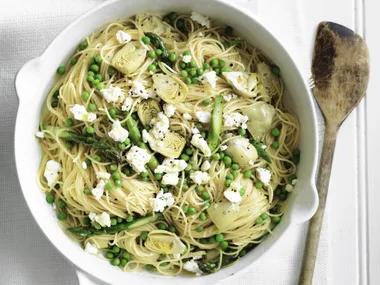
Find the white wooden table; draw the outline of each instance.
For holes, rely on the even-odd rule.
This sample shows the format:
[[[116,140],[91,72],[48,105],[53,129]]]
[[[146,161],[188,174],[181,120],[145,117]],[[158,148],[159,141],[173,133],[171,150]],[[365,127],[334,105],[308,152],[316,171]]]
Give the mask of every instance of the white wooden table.
[[[378,144],[380,137],[380,118],[379,114],[380,98],[378,94],[380,87],[380,41],[378,34],[380,5],[378,0],[303,0],[302,15],[306,21],[305,28],[309,35],[301,40],[312,43],[317,25],[320,21],[328,20],[343,24],[364,35],[369,45],[371,58],[371,81],[366,98],[342,126],[338,139],[329,193],[324,234],[327,238],[328,270],[332,281],[328,283],[320,283],[316,285],[380,285],[380,251],[379,247],[380,229],[378,209],[380,177],[377,166],[380,155]],[[3,0],[0,12],[0,83],[2,87],[0,110],[0,284],[14,285],[25,284],[37,285],[64,284],[77,284],[74,268],[50,245],[34,223],[27,209],[16,180],[12,151],[13,122],[17,103],[13,87],[14,74],[23,62],[37,56],[42,50],[29,52],[29,48],[38,45],[46,46],[63,28],[75,18],[102,0],[34,0]],[[27,33],[39,29],[41,22],[54,19],[54,24],[49,33],[39,32],[37,38],[31,41],[29,46],[18,46],[18,39],[12,38],[12,31],[22,29]],[[276,8],[276,3],[295,0],[251,0],[250,5],[256,8],[259,4],[259,11],[268,11]],[[237,278],[232,284],[245,284],[266,285],[266,282],[256,283],[252,272]],[[294,269],[287,272],[290,277],[286,284],[281,280],[270,285],[296,285],[298,271]],[[280,39],[285,36],[278,31],[279,19],[268,18],[263,19]],[[271,259],[280,248],[290,246],[280,242],[275,249],[260,262],[264,264],[271,264]],[[305,234],[304,227],[295,227],[287,234],[299,237]],[[295,263],[300,264],[302,255],[297,254]],[[312,49],[304,51],[310,59]],[[303,243],[291,246],[301,248]],[[237,0],[243,2],[249,0]]]

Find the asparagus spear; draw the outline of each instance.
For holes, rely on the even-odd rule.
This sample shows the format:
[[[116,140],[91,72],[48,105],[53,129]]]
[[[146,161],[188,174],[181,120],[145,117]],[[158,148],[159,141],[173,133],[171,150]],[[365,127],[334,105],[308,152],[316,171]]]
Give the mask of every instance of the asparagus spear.
[[[150,216],[143,217],[135,220],[135,221],[129,223],[125,223],[117,224],[117,225],[105,228],[97,229],[94,227],[73,227],[66,229],[69,231],[73,234],[78,236],[87,237],[95,236],[99,235],[108,234],[113,234],[117,233],[121,231],[134,229],[154,222],[158,220],[163,218],[163,215],[160,213]]]
[[[129,133],[129,137],[134,144],[146,150],[150,153],[152,153],[151,152],[148,146],[142,141],[142,137],[139,129],[138,128],[137,123],[130,115],[129,118],[126,120],[127,126]],[[148,167],[153,171],[158,167],[159,163],[156,157],[153,155],[148,163]]]
[[[251,143],[256,149],[259,156],[261,157],[268,162],[271,163],[271,158],[267,152],[262,147],[263,144],[253,140],[252,139]]]
[[[149,32],[144,34],[151,39],[151,41],[155,47],[161,49],[162,51],[162,58],[167,59],[169,58],[169,52],[166,47],[162,39],[157,35],[153,33]]]
[[[83,136],[85,135],[78,134],[72,131],[64,130],[61,127],[57,126],[45,125],[43,129],[49,132],[55,137],[58,132],[60,138],[64,140],[81,144],[98,149],[103,153],[103,155],[110,159],[119,163],[123,162],[122,161],[119,151],[115,148],[105,142],[97,140],[91,137]]]
[[[214,109],[213,107],[213,109],[211,118],[210,129],[207,140],[209,147],[211,151],[215,150],[218,145],[222,124],[222,120],[224,101],[223,96],[219,95],[215,97]]]

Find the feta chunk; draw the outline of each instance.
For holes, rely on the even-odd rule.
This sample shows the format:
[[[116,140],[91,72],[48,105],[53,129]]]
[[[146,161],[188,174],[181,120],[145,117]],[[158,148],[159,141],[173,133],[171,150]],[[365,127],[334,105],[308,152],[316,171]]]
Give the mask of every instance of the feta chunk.
[[[147,150],[140,148],[136,146],[133,146],[129,151],[126,156],[127,161],[133,168],[137,173],[141,173],[141,172],[145,171],[145,165],[150,161],[151,157],[151,156],[147,151]]]
[[[152,119],[150,123],[150,124],[152,127],[150,133],[153,137],[153,138],[162,140],[163,139],[164,139],[169,129],[170,125],[169,119],[168,118],[163,112],[159,112],[157,115],[157,117]]]
[[[144,99],[148,99],[150,97],[145,88],[139,81],[135,80],[132,83],[131,90],[130,88],[129,95],[131,95],[133,97],[140,97]]]
[[[207,171],[209,170],[211,166],[210,162],[206,160],[207,161],[204,161],[201,167],[202,172],[203,171]]]
[[[44,176],[46,179],[49,187],[50,186],[51,186],[55,183],[58,178],[59,174],[59,172],[62,172],[62,168],[60,164],[54,160],[50,160],[46,163],[46,167],[44,172]]]
[[[155,170],[155,173],[177,173],[184,170],[187,166],[187,164],[184,160],[176,159],[165,159],[162,164],[158,166]]]
[[[92,195],[94,196],[96,200],[100,200],[104,192],[105,182],[102,178],[99,183],[98,183],[96,187],[91,190]]]
[[[224,151],[228,148],[227,145],[221,145],[220,150],[223,151]]]
[[[98,247],[97,249],[96,245],[92,244],[89,242],[87,242],[85,246],[85,252],[89,254],[96,255],[98,252]]]
[[[196,273],[197,275],[201,275],[202,273],[202,271],[200,270],[198,265],[197,262],[194,261],[194,258],[193,260],[187,261],[184,265],[183,267],[186,271]]]
[[[210,178],[209,174],[206,172],[199,171],[195,171],[190,174],[190,179],[192,179],[194,183],[196,183],[198,185],[204,184],[208,182]]]
[[[203,26],[204,26],[209,29],[211,26],[211,20],[207,17],[197,12],[192,12],[191,15],[191,19],[196,22],[197,22]]]
[[[106,172],[97,172],[96,175],[97,179],[109,179],[111,176],[112,175]]]
[[[285,190],[288,192],[292,192],[294,189],[293,185],[289,184],[288,183],[285,187]]]
[[[199,122],[204,123],[209,123],[211,119],[211,113],[206,111],[200,111],[196,112],[196,117],[198,118]]]
[[[182,61],[185,63],[190,63],[192,58],[191,55],[185,55],[182,57]]]
[[[202,151],[205,156],[207,157],[211,156],[211,151],[208,145],[206,140],[203,138],[199,132],[199,130],[195,128],[193,128],[192,133],[193,131],[193,135],[190,143]]]
[[[113,122],[112,130],[107,134],[115,141],[118,142],[123,142],[128,138],[129,134],[129,132],[121,126],[121,124],[119,120],[117,120]]]
[[[165,208],[165,207],[170,206],[174,204],[174,199],[171,193],[163,193],[163,190],[161,189],[155,198],[150,198],[150,202],[152,207],[153,207],[154,212],[163,212]]]
[[[130,40],[131,42],[131,35],[121,30],[120,29],[117,33],[116,31],[116,38],[119,44],[125,44],[129,42]]]
[[[224,126],[227,127],[240,127],[244,129],[248,128],[247,127],[247,123],[249,119],[248,116],[243,115],[237,112],[236,112],[226,115],[223,116],[224,120]]]
[[[210,84],[211,87],[214,88],[216,87],[216,82],[218,79],[218,78],[215,71],[208,71],[204,73],[203,76],[200,77],[202,84],[206,84],[206,83]]]
[[[174,105],[170,104],[164,104],[163,106],[164,114],[169,118],[173,116],[175,114],[176,108]]]
[[[242,189],[242,186],[238,183],[236,182],[232,182],[229,188],[226,189],[223,193],[226,199],[233,203],[240,203],[242,199],[241,195],[240,194],[240,189]]]
[[[110,215],[108,213],[104,212],[101,214],[97,215],[96,213],[90,212],[89,217],[91,221],[93,221],[97,222],[100,226],[105,227],[110,227],[111,225]]]
[[[121,110],[124,111],[129,111],[131,108],[133,104],[133,99],[129,97],[125,98],[125,100],[122,106],[121,105]]]
[[[81,121],[86,121],[91,122],[95,120],[96,118],[96,114],[87,112],[86,108],[82,105],[76,104],[71,108],[69,109],[72,114],[73,114],[75,119]]]
[[[258,179],[266,186],[268,186],[271,178],[271,174],[270,171],[264,168],[259,168],[256,170],[258,177]]]
[[[167,185],[174,185],[174,186],[178,184],[179,179],[178,177],[178,173],[166,173],[162,178],[161,183]]]
[[[82,162],[82,167],[83,169],[87,169],[87,163],[86,162]]]
[[[173,253],[173,258],[176,259],[180,259],[181,258],[181,254],[179,253],[175,253],[174,255]]]
[[[192,116],[188,113],[184,113],[183,116],[184,119],[187,120],[192,120]]]
[[[228,102],[238,97],[236,96],[238,95],[232,94],[234,93],[230,93],[228,94],[223,96],[224,100],[227,102]]]
[[[113,102],[117,102],[119,99],[122,100],[123,100],[125,96],[124,93],[121,88],[116,86],[117,87],[112,86],[112,83],[108,88],[104,88],[100,90],[100,92],[103,96],[105,100],[109,103]]]
[[[45,137],[44,132],[41,132],[39,131],[35,133],[35,136],[39,138],[44,138]]]

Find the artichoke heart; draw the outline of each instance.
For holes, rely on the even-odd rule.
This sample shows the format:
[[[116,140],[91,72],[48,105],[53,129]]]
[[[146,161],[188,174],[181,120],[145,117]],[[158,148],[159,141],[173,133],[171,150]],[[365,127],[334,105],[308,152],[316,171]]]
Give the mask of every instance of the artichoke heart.
[[[230,227],[240,216],[238,208],[235,207],[231,202],[227,201],[222,201],[212,204],[207,210],[207,212],[211,220],[215,225],[218,229],[221,232]]]
[[[176,234],[166,231],[160,230],[156,230],[158,231],[153,231],[149,234],[145,243],[145,247],[150,250],[154,252],[168,254],[179,254],[183,253],[186,247],[179,238]]]
[[[138,107],[137,112],[140,120],[144,127],[147,127],[153,118],[157,117],[157,113],[161,112],[161,108],[159,104],[156,100],[150,99],[141,102]]]
[[[150,143],[150,145],[151,149],[165,156],[165,157],[169,157],[178,158],[182,152],[185,146],[186,142],[185,138],[184,138],[180,135],[174,132],[168,131],[165,137],[162,141],[162,143]]]
[[[177,104],[185,100],[188,92],[188,88],[184,82],[178,78],[174,76],[165,75],[161,74],[156,74],[152,76],[154,82],[153,87],[159,97],[167,103],[173,104]]]
[[[259,91],[258,79],[259,79],[256,73],[236,72],[223,72],[223,75],[227,81],[232,87],[235,91],[237,93],[242,96],[249,97],[255,97],[258,95]]]
[[[243,114],[247,116],[249,119],[247,123],[247,128],[250,133],[255,140],[259,140],[269,131],[275,114],[275,110],[273,106],[264,102],[258,102],[252,106],[244,108],[241,110]]]
[[[111,65],[115,67],[119,71],[127,75],[137,70],[143,63],[145,59],[146,55],[146,49],[137,49],[133,42],[129,42],[121,49],[116,53],[112,60]]]
[[[247,138],[245,138],[239,137],[228,142],[226,151],[225,152],[236,162],[240,165],[242,169],[248,168],[249,166],[257,160],[258,156],[257,150],[255,148],[249,141]]]
[[[156,33],[154,34],[161,35],[167,32],[167,31],[171,29],[166,25],[164,23],[159,16],[152,15],[147,13],[142,13],[144,14],[140,14],[136,15],[136,21],[141,27],[144,32],[144,33],[149,32]]]

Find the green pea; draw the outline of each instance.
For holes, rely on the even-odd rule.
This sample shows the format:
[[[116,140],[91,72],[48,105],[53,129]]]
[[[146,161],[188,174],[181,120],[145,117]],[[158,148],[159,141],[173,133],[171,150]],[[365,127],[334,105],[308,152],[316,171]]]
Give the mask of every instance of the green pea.
[[[221,73],[225,72],[229,72],[229,68],[225,66],[223,67],[222,67],[220,71]]]
[[[231,166],[232,169],[234,170],[238,170],[240,168],[239,164],[235,163],[234,162]]]
[[[111,225],[113,226],[117,224],[117,219],[115,218],[111,218],[110,221],[111,221]]]
[[[232,161],[231,156],[230,158],[227,154],[223,159],[224,162],[226,166],[228,166],[232,164]]]
[[[64,66],[59,66],[57,70],[57,73],[63,75],[65,72],[66,71]]]
[[[246,134],[246,130],[241,128],[239,129],[238,130],[238,134],[241,136],[245,136]]]
[[[239,170],[234,170],[233,169],[232,174],[234,177],[235,179],[239,174]]]
[[[198,76],[202,76],[204,74],[204,70],[201,68],[197,68],[196,71]]]
[[[160,173],[156,173],[155,172],[154,177],[157,181],[160,181],[162,178],[162,174]]]
[[[140,173],[140,176],[143,177],[148,177],[149,175],[148,171],[144,171]]]
[[[157,69],[155,65],[151,64],[150,64],[148,68],[150,70],[148,71],[155,72],[156,72]]]
[[[114,266],[119,266],[120,264],[120,259],[116,257],[117,258],[112,259],[111,264]]]
[[[91,57],[90,60],[91,63],[95,64],[96,63],[95,58],[96,57]]]
[[[224,235],[221,233],[218,234],[217,235],[216,233],[215,238],[217,242],[221,242],[224,241]]]
[[[212,244],[215,244],[217,242],[215,236],[213,236],[209,238],[209,242]]]
[[[202,212],[199,216],[200,220],[204,221],[208,218],[207,217],[206,213]]]
[[[191,68],[195,68],[197,65],[195,61],[196,60],[191,60],[189,64],[189,65]]]
[[[194,208],[190,207],[189,206],[187,213],[190,215],[192,215],[196,213],[196,210]]]
[[[180,156],[181,159],[185,161],[189,161],[190,158],[189,155],[188,155],[184,153]]]
[[[85,50],[83,49],[87,48],[88,44],[87,41],[83,41],[85,42],[81,42],[79,45],[79,49],[81,50]]]
[[[182,209],[185,214],[188,212],[189,208],[189,206],[188,205],[184,205],[183,204]]]
[[[171,62],[175,62],[177,59],[177,55],[175,54],[171,54],[169,55],[169,59]]]
[[[196,229],[197,232],[201,232],[205,229],[201,226],[198,226]]]
[[[168,229],[169,231],[170,232],[175,233],[176,231],[176,230],[175,226],[171,225],[171,227],[170,225]]]
[[[278,76],[280,75],[280,68],[278,66],[274,65],[271,67],[272,73],[273,73]]]
[[[285,201],[287,198],[287,194],[283,193],[279,195],[279,198],[281,201]]]
[[[86,128],[86,132],[89,134],[94,134],[95,133],[95,129],[93,127],[89,126]]]
[[[70,64],[73,65],[75,65],[77,63],[78,59],[77,58],[73,58],[70,60]]]
[[[294,149],[292,153],[293,155],[294,156],[299,157],[300,155],[300,150],[298,149]]]
[[[123,219],[121,217],[117,217],[117,223],[119,223],[119,224],[123,222]]]
[[[188,191],[189,190],[189,186],[187,184],[183,184],[182,189],[184,192]]]
[[[205,70],[210,68],[210,65],[208,63],[204,63],[203,68]]]
[[[83,192],[86,196],[87,195],[91,194],[91,190],[88,188],[87,188],[83,190]]]
[[[152,265],[150,264],[148,264],[145,266],[146,270],[151,271],[152,271],[156,268]]]
[[[257,217],[256,223],[259,224],[263,223],[264,221],[260,216],[258,219]]]
[[[202,238],[198,241],[202,244],[207,244],[208,242],[206,238]]]
[[[126,220],[128,222],[132,222],[134,220],[133,215],[132,217],[131,215],[127,217]]]
[[[199,80],[196,78],[194,76],[191,80],[191,83],[195,85],[199,84]]]
[[[192,68],[190,71],[190,76],[192,77],[196,76],[197,72],[195,68]]]
[[[263,187],[263,183],[260,181],[256,181],[255,186],[257,189],[261,189]]]
[[[252,174],[253,173],[249,170],[246,170],[246,172],[245,170],[243,174],[244,178],[251,178]]]
[[[188,77],[188,74],[186,70],[182,70],[181,72],[181,76],[185,78]]]
[[[170,191],[169,190],[167,186],[164,186],[160,188],[164,191],[162,192],[166,193]]]
[[[143,37],[142,37],[141,41],[142,39],[142,41],[145,45],[149,45],[151,41],[149,37],[145,36]]]
[[[218,66],[219,61],[217,59],[213,59],[214,60],[211,60],[210,65],[212,68],[213,66],[213,68]]]
[[[146,240],[148,236],[149,232],[145,231],[141,233],[141,238],[143,241],[147,241]]]
[[[229,243],[226,241],[221,241],[219,245],[222,250],[224,250],[228,248],[229,247]]]
[[[225,155],[225,153],[224,152],[220,152],[219,155],[221,159],[223,159]]]
[[[107,71],[109,75],[110,74],[111,75],[115,73],[116,71],[113,67],[109,67]]]
[[[179,65],[181,69],[186,69],[187,65],[187,64],[183,62],[182,61]]]
[[[54,196],[51,194],[50,194],[46,196],[46,202],[49,204],[53,204],[54,200]]]
[[[202,131],[201,134],[202,137],[205,138],[207,137],[207,132],[206,131]]]
[[[156,58],[157,56],[155,51],[153,50],[152,50],[148,52],[148,57],[152,58]]]
[[[225,31],[225,33],[226,35],[231,36],[233,35],[233,28],[231,26],[227,26],[224,31]]]
[[[212,159],[215,160],[220,160],[221,159],[219,153],[216,153],[212,155]]]
[[[239,191],[240,196],[244,196],[244,195],[246,191],[246,189],[245,188],[241,188]]]
[[[62,221],[66,220],[67,218],[67,212],[63,211],[62,210],[59,214],[58,219]]]
[[[97,79],[94,79],[92,82],[92,84],[96,86],[96,85],[100,83],[101,82]]]
[[[210,194],[207,192],[206,191],[202,192],[202,196],[201,194],[203,200],[209,200],[210,198]]]
[[[214,68],[213,70],[215,71],[216,75],[220,75],[221,70],[219,69],[221,68]]]
[[[190,51],[187,51],[183,52],[184,57],[185,56],[187,56],[191,55],[191,52]]]
[[[105,184],[105,190],[111,190],[113,188],[112,183],[109,182]]]
[[[86,77],[88,78],[86,78],[88,82],[92,83],[94,81],[94,77],[90,75],[88,76]]]
[[[156,49],[155,52],[157,56],[161,56],[163,52],[161,49]]]
[[[96,84],[96,86],[97,90],[101,90],[104,89],[104,84],[103,83],[100,83]]]
[[[73,122],[71,118],[67,118],[65,121],[65,126],[70,127],[73,125]]]
[[[205,188],[201,185],[197,185],[195,188],[196,191],[199,192],[203,190]]]
[[[131,258],[131,254],[127,251],[124,251],[122,255],[123,258],[129,260]]]
[[[82,92],[81,96],[84,101],[88,101],[89,97],[89,93],[87,91],[83,91],[85,92]]]
[[[129,175],[131,174],[131,170],[127,167],[124,167],[122,170],[123,173],[128,176]]]
[[[118,169],[117,165],[115,164],[111,164],[110,166],[110,170],[114,172]]]
[[[193,153],[192,149],[188,148],[185,150],[185,153],[188,155],[192,155]]]
[[[242,257],[246,255],[246,251],[245,250],[241,250],[239,253],[239,256]]]
[[[203,105],[205,106],[209,106],[211,102],[210,99],[206,99],[204,100],[203,101]]]
[[[63,208],[67,205],[66,204],[63,200],[59,200],[57,203],[58,208]]]
[[[72,143],[67,141],[66,143],[65,141],[65,146],[67,149],[71,149],[72,145]]]
[[[277,137],[280,135],[280,130],[277,128],[273,128],[271,131],[272,136]]]
[[[187,85],[191,84],[192,80],[191,82],[191,79],[188,77],[185,78],[185,82]]]
[[[233,180],[234,178],[234,176],[233,175],[229,173],[229,174],[226,175],[226,179]]]
[[[224,60],[220,60],[218,66],[221,68],[225,67],[226,64]]]
[[[102,79],[103,79],[101,74],[96,74],[95,77],[96,80],[102,81]]]
[[[294,173],[288,176],[288,182],[291,183],[293,183],[291,182],[295,179],[297,179],[296,173],[295,175]]]
[[[157,228],[161,230],[166,230],[167,228],[166,224],[162,223],[158,223],[160,224],[157,224]]]
[[[225,179],[225,186],[228,187],[232,184],[232,180],[227,179],[226,181]]]
[[[120,266],[124,267],[128,262],[128,260],[123,258],[122,260],[121,258],[120,265]]]
[[[95,60],[97,63],[101,63],[103,59],[102,58],[101,56],[97,56],[96,55]]]
[[[85,217],[86,218],[83,218],[82,222],[84,223],[82,224],[89,225],[91,221],[89,217]]]
[[[279,142],[277,141],[273,141],[272,146],[274,149],[278,149],[279,147]]]
[[[112,259],[115,257],[115,256],[113,252],[107,252],[105,256],[107,257],[105,258]]]
[[[91,103],[88,105],[88,107],[89,111],[94,112],[95,112],[97,108],[95,104]]]
[[[99,70],[99,66],[97,64],[93,64],[90,66],[90,70],[94,72],[98,72]]]
[[[268,214],[267,213],[263,213],[261,216],[262,219],[265,220],[268,218]]]
[[[275,223],[277,224],[281,221],[281,217],[277,216],[274,217],[273,216],[271,220]]]
[[[122,185],[122,181],[119,179],[118,179],[114,181],[116,187],[121,187]]]

